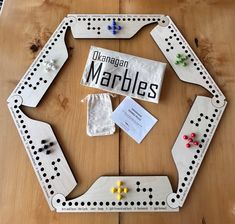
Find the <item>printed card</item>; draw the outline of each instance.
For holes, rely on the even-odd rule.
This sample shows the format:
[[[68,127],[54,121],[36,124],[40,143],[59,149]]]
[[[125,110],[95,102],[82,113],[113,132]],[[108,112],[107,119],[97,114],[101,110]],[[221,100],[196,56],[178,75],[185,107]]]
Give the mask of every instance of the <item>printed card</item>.
[[[111,117],[114,122],[138,143],[140,143],[148,133],[158,120],[154,117],[147,111],[141,106],[132,99],[130,97],[126,97],[121,103],[115,110],[112,114]]]

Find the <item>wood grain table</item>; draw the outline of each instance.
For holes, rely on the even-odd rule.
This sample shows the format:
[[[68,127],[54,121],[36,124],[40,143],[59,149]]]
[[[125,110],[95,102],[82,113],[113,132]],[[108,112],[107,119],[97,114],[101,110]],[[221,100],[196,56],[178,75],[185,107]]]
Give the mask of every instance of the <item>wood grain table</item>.
[[[6,0],[0,19],[0,206],[0,224],[39,224],[43,223],[62,224],[78,223],[107,224],[158,223],[165,224],[231,224],[235,223],[235,138],[234,134],[235,122],[235,75],[234,70],[235,46],[234,42],[235,32],[235,0],[180,0],[176,1],[138,0],[78,0],[74,1],[58,0],[30,0],[26,1],[14,0]],[[179,213],[128,213],[60,214],[50,211],[47,204],[16,129],[7,108],[6,100],[11,92],[64,16],[69,13],[158,13],[170,15],[196,53],[203,62],[226,96],[229,103],[186,201]],[[156,104],[141,101],[137,101],[160,120],[143,142],[138,145],[123,132],[119,130],[112,136],[91,138],[86,135],[86,105],[79,102],[89,93],[99,92],[95,89],[84,87],[79,84],[90,46],[93,45],[165,62],[166,60],[148,33],[153,29],[154,25],[149,25],[130,40],[75,40],[69,32],[66,39],[70,57],[37,108],[23,108],[24,112],[33,118],[45,121],[51,124],[79,184],[69,196],[71,198],[85,192],[92,183],[101,175],[168,175],[175,190],[177,186],[177,171],[171,156],[171,148],[196,95],[209,95],[205,90],[198,86],[181,82],[168,64],[167,68],[160,103]],[[124,97],[119,97],[114,100],[115,108]]]

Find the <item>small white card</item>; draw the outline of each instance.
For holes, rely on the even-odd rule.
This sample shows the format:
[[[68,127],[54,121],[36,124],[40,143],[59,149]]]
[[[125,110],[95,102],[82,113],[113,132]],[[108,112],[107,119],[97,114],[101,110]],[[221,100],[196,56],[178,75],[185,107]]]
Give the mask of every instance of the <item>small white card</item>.
[[[131,137],[138,143],[140,143],[155,124],[158,120],[154,117],[147,111],[141,106],[132,99],[130,97],[126,97],[121,103],[115,110],[112,114],[111,117],[114,122]]]

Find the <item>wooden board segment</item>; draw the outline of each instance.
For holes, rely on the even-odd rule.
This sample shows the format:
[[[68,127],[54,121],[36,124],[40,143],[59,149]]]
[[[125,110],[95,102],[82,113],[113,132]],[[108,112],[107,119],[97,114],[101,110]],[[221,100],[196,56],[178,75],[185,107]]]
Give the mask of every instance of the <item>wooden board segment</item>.
[[[75,19],[76,22],[72,24],[71,28],[74,38],[103,38],[108,39],[113,38],[111,39],[129,38],[133,37],[143,26],[153,23],[157,23],[160,22],[163,15],[159,14],[69,14],[68,17]]]
[[[170,64],[180,79],[183,81],[196,84],[201,86],[208,90],[214,97],[212,101],[215,106],[220,107],[224,105],[225,97],[204,66],[194,52],[178,29],[168,15],[165,19],[166,22],[163,25],[162,23],[151,31],[151,35]],[[186,67],[176,63],[177,59],[177,54],[187,58],[185,59]]]
[[[56,76],[67,59],[68,55],[64,39],[66,31],[68,27],[72,20],[68,20],[67,18],[64,18],[46,44],[33,62],[28,69],[25,74],[11,94],[8,99],[8,103],[13,96],[18,95],[23,99],[22,105],[33,107],[36,107],[50,85]]]
[[[38,179],[47,201],[50,208],[53,210],[51,202],[54,195],[60,193],[66,196],[74,189],[77,183],[69,167],[58,142],[52,131],[51,127],[47,124],[40,121],[33,120],[29,118],[24,114],[20,108],[22,102],[22,98],[18,96],[10,98],[8,106],[17,129],[19,133],[36,175]]]
[[[212,98],[206,97],[198,96],[195,101],[186,119],[173,147],[172,152],[173,158],[177,168],[178,172],[178,185],[176,193],[169,195],[167,202],[173,208],[178,206],[182,207],[185,201],[194,180],[205,155],[207,150],[216,130],[225,109],[227,104],[225,100],[224,106],[220,108],[213,106],[212,102]],[[193,141],[190,144],[189,139]],[[195,137],[191,136],[195,135]],[[197,143],[196,145],[193,143]]]
[[[62,194],[54,195],[52,203],[55,208],[57,212],[151,212],[174,212],[178,211],[178,208],[173,208],[169,207],[166,201],[168,195],[172,193],[172,189],[168,177],[164,176],[103,176],[98,179],[88,190],[86,193],[74,199],[70,200],[66,200]],[[121,195],[121,200],[117,199],[117,195]],[[124,192],[126,188],[128,192]],[[112,188],[114,192],[112,194]],[[119,189],[121,191],[118,193]]]

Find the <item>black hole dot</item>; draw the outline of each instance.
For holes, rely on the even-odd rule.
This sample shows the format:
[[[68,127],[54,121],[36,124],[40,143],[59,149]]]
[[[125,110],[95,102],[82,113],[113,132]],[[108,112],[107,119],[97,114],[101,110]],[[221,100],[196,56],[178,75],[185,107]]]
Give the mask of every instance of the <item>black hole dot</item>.
[[[71,206],[72,206],[72,202],[69,202],[68,205]]]
[[[157,205],[158,207],[159,203],[158,200],[157,202],[156,200],[155,205]]]
[[[189,169],[192,170],[194,168],[191,166],[189,166]]]
[[[60,203],[60,199],[55,200],[58,202],[56,203]]]

